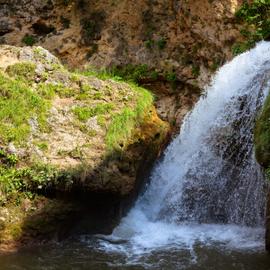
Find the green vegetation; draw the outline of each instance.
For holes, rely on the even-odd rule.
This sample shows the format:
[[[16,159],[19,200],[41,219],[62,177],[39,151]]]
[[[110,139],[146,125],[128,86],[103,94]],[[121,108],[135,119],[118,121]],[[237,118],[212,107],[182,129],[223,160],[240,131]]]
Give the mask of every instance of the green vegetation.
[[[149,77],[150,75],[150,71],[147,65],[146,64],[142,64],[140,65],[127,65],[121,68],[112,68],[112,74],[117,77],[122,78],[127,81],[138,83],[143,79]]]
[[[243,52],[253,47],[257,41],[268,39],[270,36],[270,2],[267,0],[255,0],[251,3],[245,1],[241,8],[237,11],[236,16],[238,19],[243,21],[247,23],[247,28],[242,29],[241,33],[246,40],[245,42],[235,44],[233,47],[233,52],[235,55]]]
[[[88,192],[96,191],[117,192],[123,196],[128,193],[133,180],[134,174],[141,162],[150,162],[158,152],[168,130],[168,126],[158,118],[153,107],[153,96],[146,90],[135,84],[149,78],[156,79],[160,76],[158,72],[150,69],[145,65],[133,66],[129,65],[123,68],[113,68],[110,72],[104,71],[69,72],[54,58],[49,55],[40,47],[27,50],[27,57],[32,62],[22,62],[11,65],[4,70],[0,70],[0,208],[7,210],[8,219],[5,215],[0,221],[0,243],[22,240],[23,236],[36,238],[43,233],[47,240],[47,231],[53,235],[59,228],[58,223],[64,223],[63,215],[70,219],[69,209],[66,201],[62,202],[58,196],[60,192],[66,194],[68,199],[72,200],[71,205],[77,211],[76,203],[77,197],[70,199],[69,194],[75,194],[79,191]],[[20,49],[11,48],[10,54],[16,60]],[[131,175],[130,180],[122,179],[121,175],[126,169]],[[145,160],[138,158],[138,154],[145,155],[145,148],[148,155]],[[176,80],[176,75],[172,74],[167,79],[171,81]],[[52,209],[45,210],[47,204],[51,205]],[[96,118],[87,121],[91,116]],[[59,206],[55,212],[55,205]],[[53,200],[54,195],[58,198]],[[97,77],[105,81],[98,80]]]
[[[18,167],[17,165],[19,161],[16,155],[7,153],[2,149],[0,149],[0,205],[5,204],[8,200],[15,199],[19,204],[20,196],[25,197],[32,197],[33,195],[30,190],[36,190],[44,188],[44,186],[47,186],[58,178],[59,174],[55,168],[49,166],[39,165],[34,165],[30,167]]]
[[[200,67],[195,65],[193,65],[192,68],[192,75],[196,77],[197,78],[200,74]]]
[[[270,120],[269,122],[270,116],[270,95],[269,95],[264,105],[263,109],[256,122],[255,133],[254,131],[255,149],[256,157],[259,163],[265,168],[266,168],[269,175],[270,177]]]
[[[167,42],[165,38],[161,38],[158,40],[149,39],[145,41],[145,47],[148,49],[154,49],[152,48],[156,47],[160,50],[163,50],[166,46]]]
[[[95,71],[97,70],[90,70],[92,69],[83,72],[82,74],[86,76],[95,76],[102,80],[112,79],[118,81],[125,81],[138,83],[144,78],[148,78],[151,74],[151,72],[146,64],[143,64],[139,65],[127,65],[120,68],[118,67],[113,67],[109,69],[105,70],[101,70]]]
[[[47,156],[52,148],[51,142],[46,136],[50,137],[51,127],[49,120],[54,122],[54,118],[48,118],[53,99],[57,97],[64,98],[61,100],[57,99],[56,106],[59,113],[67,114],[71,121],[66,125],[71,131],[77,128],[84,133],[86,143],[90,145],[89,149],[84,146],[77,146],[69,150],[64,150],[63,155],[84,161],[85,153],[89,150],[97,151],[94,147],[99,147],[104,153],[104,157],[124,151],[132,143],[136,142],[138,138],[134,137],[150,115],[154,98],[148,91],[140,87],[135,83],[147,78],[155,78],[159,76],[158,72],[151,70],[145,65],[133,66],[129,65],[121,69],[113,68],[110,72],[104,71],[95,72],[91,70],[79,73],[70,73],[57,67],[44,72],[45,75],[37,76],[35,64],[28,62],[22,62],[10,66],[6,69],[6,73],[0,71],[0,197],[0,204],[5,204],[12,201],[20,200],[20,196],[30,198],[52,188],[58,188],[62,190],[67,187],[71,187],[75,179],[74,174],[79,175],[78,171],[82,168],[72,168],[77,172],[66,169],[62,171],[56,167],[44,164],[38,159],[33,161],[32,150],[24,156],[20,158],[7,152],[9,143],[13,143],[19,154],[27,149],[29,142],[32,148],[38,150],[40,155]],[[86,125],[87,119],[96,116],[98,125],[102,128],[102,132],[92,129]],[[86,76],[94,76],[104,80],[113,80],[117,82],[91,83],[93,79]],[[91,138],[95,136],[101,136],[103,140],[99,146],[92,145]],[[37,48],[33,50],[35,57],[42,60],[42,51]],[[167,74],[166,79],[171,82],[176,80],[175,73]],[[32,124],[37,133],[30,137]],[[64,85],[61,72],[68,76]],[[74,118],[70,117],[70,113],[74,114]],[[57,69],[58,73],[53,73]],[[128,83],[118,83],[125,81]]]
[[[166,46],[167,43],[165,39],[163,38],[162,38],[157,41],[157,45],[160,50],[163,50]]]
[[[40,83],[38,86],[37,91],[39,95],[46,99],[52,99],[56,94],[60,97],[63,98],[67,98],[72,97],[76,94],[74,90],[65,86],[61,83]]]
[[[8,74],[8,75],[17,79],[22,80],[27,82],[32,80],[34,79],[36,66],[34,63],[28,62],[21,62],[12,65],[8,67],[6,71]]]
[[[130,83],[141,84],[145,79],[148,80],[156,80],[160,77],[164,77],[164,78],[167,82],[172,83],[174,84],[177,80],[177,76],[175,72],[169,72],[165,74],[159,73],[158,71],[150,69],[146,64],[134,65],[128,64],[128,65],[117,67],[116,66],[106,70],[89,70],[82,72],[83,75],[88,76],[95,76],[102,80],[111,79],[117,81],[132,82]]]
[[[154,41],[150,39],[146,41],[145,42],[145,47],[148,49],[152,49],[154,45]]]
[[[33,46],[36,42],[36,38],[32,35],[27,34],[23,37],[22,41],[25,45],[29,46]]]
[[[109,71],[104,70],[98,71],[91,70],[85,71],[82,74],[86,76],[95,76],[103,80],[107,80],[109,79],[117,81],[126,81],[134,92],[134,101],[136,105],[134,108],[130,108],[124,107],[121,112],[114,114],[112,111],[114,108],[113,104],[103,103],[105,104],[99,104],[94,107],[78,107],[74,108],[74,113],[80,121],[84,122],[91,117],[98,116],[98,123],[102,126],[106,126],[103,115],[110,114],[111,118],[112,118],[107,129],[106,138],[105,138],[107,147],[109,151],[123,149],[130,139],[135,128],[140,126],[143,121],[147,111],[153,106],[154,97],[150,92],[136,84],[138,82],[145,76],[158,76],[152,72],[151,74],[146,64],[137,66],[128,65],[122,69],[113,68]],[[101,93],[91,94],[93,99],[101,97]],[[84,89],[80,95],[85,95],[92,89]]]
[[[22,144],[30,133],[30,126],[28,121],[32,118],[37,118],[38,122],[43,127],[46,122],[46,112],[50,106],[50,102],[37,93],[33,91],[22,81],[18,79],[13,79],[6,76],[2,73],[0,73],[0,126],[1,142],[6,143],[12,141],[18,144]]]
[[[106,134],[106,142],[107,146],[110,150],[115,149],[124,148],[128,141],[131,137],[134,128],[139,127],[143,121],[145,117],[146,112],[153,106],[153,96],[148,91],[143,88],[136,86],[138,85],[133,85],[132,87],[134,91],[136,91],[138,95],[136,102],[136,106],[134,109],[128,108],[124,108],[122,112],[114,116]]]
[[[81,106],[77,107],[75,107],[73,111],[79,120],[84,122],[88,120],[89,118],[94,116],[101,115],[108,113],[112,112],[111,111],[114,107],[114,105],[109,103],[102,103],[104,104],[99,104],[93,107],[86,106],[82,107]]]

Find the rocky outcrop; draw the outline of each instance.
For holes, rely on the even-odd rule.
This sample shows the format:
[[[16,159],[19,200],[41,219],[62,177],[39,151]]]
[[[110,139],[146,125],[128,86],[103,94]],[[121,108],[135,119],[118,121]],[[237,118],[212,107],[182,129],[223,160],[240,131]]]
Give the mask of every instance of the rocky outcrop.
[[[154,90],[158,97],[157,104],[159,115],[178,128],[184,114],[189,110],[203,87],[208,83],[211,75],[219,66],[232,57],[232,46],[236,40],[242,40],[239,31],[239,25],[235,22],[234,13],[244,1],[236,0],[210,1],[206,0],[186,1],[151,1],[147,0],[133,1],[120,1],[60,0],[34,1],[25,0],[21,1],[0,1],[0,24],[1,42],[13,45],[30,45],[37,43],[54,53],[70,66],[79,67],[90,65],[100,68],[116,66],[123,69],[128,65],[136,66],[144,63],[149,71],[142,83]]]
[[[12,243],[12,240],[26,241],[34,237],[38,239],[49,238],[63,232],[63,226],[69,228],[69,224],[72,220],[72,227],[81,223],[80,230],[99,232],[109,232],[135,198],[153,162],[159,154],[167,140],[169,129],[168,124],[159,119],[153,105],[153,97],[148,91],[133,84],[129,84],[109,78],[105,73],[99,80],[93,73],[68,72],[61,64],[57,58],[41,47],[28,47],[20,48],[9,46],[0,46],[0,168],[0,198],[1,208],[0,245]],[[46,220],[46,230],[42,225],[42,219]]]
[[[269,125],[270,109],[270,96],[268,96],[265,103],[263,108],[257,119],[254,135],[255,150],[256,158],[259,163],[264,169],[266,173],[267,178],[269,179],[270,159],[270,129]],[[267,205],[266,210],[266,249],[270,252],[270,192],[268,191]]]

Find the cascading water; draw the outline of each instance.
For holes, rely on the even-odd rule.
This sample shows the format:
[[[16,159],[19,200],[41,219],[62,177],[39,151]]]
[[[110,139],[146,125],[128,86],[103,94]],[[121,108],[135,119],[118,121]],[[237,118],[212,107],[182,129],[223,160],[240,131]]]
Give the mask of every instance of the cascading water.
[[[101,246],[107,250],[124,251],[130,254],[139,254],[160,248],[188,248],[192,251],[192,246],[199,244],[219,243],[230,248],[262,248],[263,243],[266,189],[263,174],[255,160],[253,148],[253,130],[257,113],[261,107],[270,86],[270,43],[260,42],[256,48],[237,57],[232,61],[221,68],[213,79],[212,83],[196,105],[191,113],[186,117],[179,134],[168,147],[163,158],[152,172],[151,180],[145,192],[139,199],[134,207],[106,241],[100,241]],[[122,244],[114,245],[114,241]],[[126,241],[125,245],[120,241]]]

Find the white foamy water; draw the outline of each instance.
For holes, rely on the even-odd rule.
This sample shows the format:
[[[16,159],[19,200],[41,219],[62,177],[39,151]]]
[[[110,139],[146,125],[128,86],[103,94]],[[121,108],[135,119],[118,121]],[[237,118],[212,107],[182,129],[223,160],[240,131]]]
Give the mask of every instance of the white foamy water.
[[[128,215],[114,231],[112,235],[100,241],[101,248],[110,251],[125,252],[129,254],[142,254],[157,249],[175,248],[184,249],[192,251],[194,246],[198,245],[209,246],[213,245],[227,249],[263,249],[264,245],[265,194],[266,190],[264,178],[259,166],[255,161],[253,147],[253,131],[256,115],[261,107],[270,85],[270,42],[261,42],[253,50],[238,56],[219,70],[206,90],[206,94],[201,98],[192,111],[186,118],[179,134],[172,142],[167,149],[162,160],[157,164],[152,173],[150,183],[145,192],[139,199]]]

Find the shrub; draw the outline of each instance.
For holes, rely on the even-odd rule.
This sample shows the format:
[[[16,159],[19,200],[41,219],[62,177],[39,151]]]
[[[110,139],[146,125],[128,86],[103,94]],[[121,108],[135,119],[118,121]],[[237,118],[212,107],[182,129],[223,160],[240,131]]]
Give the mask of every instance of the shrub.
[[[241,8],[236,12],[236,17],[240,20],[246,22],[250,29],[245,28],[241,30],[242,35],[248,40],[244,42],[233,45],[233,52],[235,55],[243,52],[255,46],[255,43],[258,41],[270,38],[270,2],[267,0],[255,0],[249,4],[246,0]]]
[[[27,34],[23,37],[22,41],[25,45],[29,46],[33,46],[36,42],[36,38],[32,35]]]
[[[145,41],[145,47],[148,49],[152,49],[154,45],[154,41],[149,39],[150,40]]]
[[[160,50],[163,50],[166,46],[167,43],[165,39],[163,38],[162,38],[157,41],[157,45]]]

